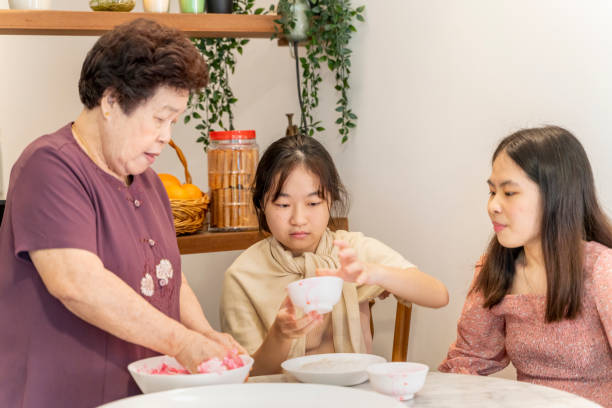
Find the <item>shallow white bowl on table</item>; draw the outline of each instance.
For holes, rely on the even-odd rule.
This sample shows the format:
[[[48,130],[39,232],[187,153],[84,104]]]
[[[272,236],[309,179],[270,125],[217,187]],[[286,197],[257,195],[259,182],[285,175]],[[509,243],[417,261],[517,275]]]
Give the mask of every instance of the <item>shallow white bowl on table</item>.
[[[159,369],[164,363],[173,368],[180,369],[184,369],[174,358],[163,355],[136,361],[128,365],[128,370],[143,393],[150,393],[175,389],[209,385],[243,383],[247,378],[254,361],[249,355],[239,355],[245,365],[238,368],[217,373],[195,374],[176,374],[170,375],[149,373],[154,369]]]
[[[301,382],[348,386],[359,384],[367,381],[368,377],[366,369],[371,365],[386,362],[385,358],[375,355],[369,354],[347,353],[331,353],[329,354],[319,354],[300,357],[284,361],[281,366],[284,370],[292,375]]]
[[[314,277],[300,280],[293,282],[287,286],[289,296],[293,304],[303,309],[306,314],[314,310],[320,314],[329,313],[339,300],[342,293],[343,279],[332,276],[323,276],[321,277]]]
[[[392,396],[401,400],[408,400],[413,398],[415,393],[423,387],[429,368],[426,364],[407,362],[390,362],[388,363],[375,364],[367,367],[367,372],[372,388],[378,392]]]

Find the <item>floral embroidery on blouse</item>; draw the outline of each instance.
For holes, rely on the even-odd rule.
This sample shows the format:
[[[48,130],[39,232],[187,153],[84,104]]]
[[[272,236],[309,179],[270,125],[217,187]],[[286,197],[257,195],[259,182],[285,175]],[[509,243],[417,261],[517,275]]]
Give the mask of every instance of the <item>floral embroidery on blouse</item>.
[[[141,287],[140,289],[142,294],[149,297],[153,295],[154,291],[154,282],[152,277],[148,272],[141,280]]]
[[[173,278],[173,270],[172,265],[168,259],[162,259],[156,267],[156,275],[159,280],[160,287],[166,286],[169,282],[169,278]]]

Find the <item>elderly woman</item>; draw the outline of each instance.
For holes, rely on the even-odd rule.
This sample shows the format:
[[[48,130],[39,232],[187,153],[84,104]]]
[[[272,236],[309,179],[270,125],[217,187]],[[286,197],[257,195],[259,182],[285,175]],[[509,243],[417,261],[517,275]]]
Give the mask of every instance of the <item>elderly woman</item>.
[[[39,138],[27,147],[12,169],[5,214],[0,236],[0,407],[89,407],[140,393],[125,367],[132,361],[163,353],[174,357],[191,371],[208,358],[224,356],[233,349],[245,352],[230,336],[212,330],[194,294],[183,276],[168,198],[161,182],[150,166],[171,138],[171,127],[185,110],[190,92],[207,85],[207,66],[199,53],[181,33],[144,19],[120,26],[100,38],[88,54],[82,68],[79,91],[84,108],[76,121]]]

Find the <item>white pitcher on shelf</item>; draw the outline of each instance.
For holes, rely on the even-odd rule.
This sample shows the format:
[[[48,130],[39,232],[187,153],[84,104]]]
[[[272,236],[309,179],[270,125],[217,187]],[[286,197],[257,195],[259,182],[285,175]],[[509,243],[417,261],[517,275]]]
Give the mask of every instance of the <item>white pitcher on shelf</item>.
[[[17,9],[21,10],[28,9],[37,9],[46,10],[51,9],[51,0],[8,0],[9,8],[12,9]]]
[[[169,12],[170,0],[143,0],[143,8],[145,12],[164,13]]]

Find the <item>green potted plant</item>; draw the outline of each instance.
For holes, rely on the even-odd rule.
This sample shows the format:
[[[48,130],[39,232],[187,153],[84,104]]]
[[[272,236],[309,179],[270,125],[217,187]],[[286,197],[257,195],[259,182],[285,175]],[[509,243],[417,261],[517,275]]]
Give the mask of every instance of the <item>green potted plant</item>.
[[[290,41],[293,47],[296,60],[296,72],[298,83],[298,94],[301,111],[301,131],[311,136],[316,132],[325,130],[320,120],[316,120],[314,111],[319,103],[318,91],[322,80],[320,73],[321,65],[326,65],[335,74],[335,89],[339,94],[335,109],[338,115],[335,123],[338,125],[342,143],[347,141],[351,129],[356,127],[357,116],[351,109],[348,96],[352,51],[349,46],[352,35],[357,30],[353,24],[355,20],[364,21],[363,13],[366,6],[353,7],[351,0],[279,0],[277,11],[280,17],[276,22],[282,27],[284,36]],[[301,40],[305,46],[305,56],[298,57],[298,44]],[[301,27],[306,27],[305,35]],[[301,80],[299,66],[302,68]],[[303,24],[304,17],[308,24]]]
[[[243,53],[243,48],[249,41],[248,39],[230,38],[192,38],[192,42],[200,51],[206,60],[209,68],[209,85],[199,93],[191,96],[188,105],[187,113],[184,118],[184,124],[193,123],[199,132],[198,142],[202,143],[206,151],[209,144],[209,132],[215,130],[235,130],[233,122],[233,108],[237,100],[230,85],[230,75],[234,73],[237,56]],[[265,14],[266,10],[262,8],[254,9],[255,0],[233,0],[233,14]]]

